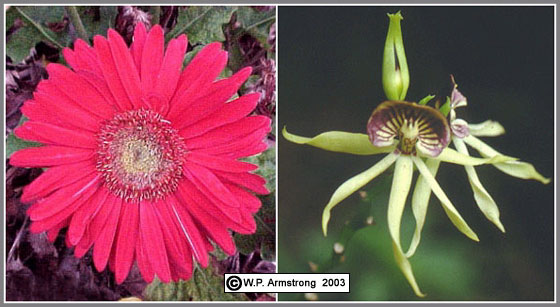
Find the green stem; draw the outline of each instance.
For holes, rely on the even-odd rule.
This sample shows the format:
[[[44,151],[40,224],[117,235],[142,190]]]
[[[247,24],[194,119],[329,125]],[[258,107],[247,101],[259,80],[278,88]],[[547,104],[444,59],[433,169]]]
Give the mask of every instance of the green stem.
[[[89,37],[82,22],[78,12],[75,6],[67,6],[65,8],[73,25],[77,32],[78,36],[82,39],[86,41],[90,38]]]
[[[156,6],[151,8],[152,19],[151,21],[152,25],[155,25],[160,23],[161,8],[160,6]]]
[[[75,6],[67,6],[65,8],[74,27],[79,37],[80,38],[86,41],[87,41],[89,37],[82,22],[78,12]]]
[[[42,26],[33,20],[23,12],[20,8],[16,7],[13,8],[23,17],[23,18],[34,26],[46,39],[57,47],[63,50],[64,46],[59,43],[52,37],[48,34]]]
[[[274,233],[274,232],[262,219],[258,216],[256,215],[254,216],[257,221],[259,221],[265,230],[270,233]]]

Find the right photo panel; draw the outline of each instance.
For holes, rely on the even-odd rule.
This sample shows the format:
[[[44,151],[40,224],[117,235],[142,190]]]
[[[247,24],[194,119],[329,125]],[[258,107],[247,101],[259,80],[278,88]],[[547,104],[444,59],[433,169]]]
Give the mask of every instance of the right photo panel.
[[[281,107],[278,111],[278,273],[349,273],[349,292],[331,293],[278,293],[279,301],[550,301],[555,299],[555,170],[555,6],[409,6],[395,7],[373,6],[279,6],[278,12],[278,97]]]

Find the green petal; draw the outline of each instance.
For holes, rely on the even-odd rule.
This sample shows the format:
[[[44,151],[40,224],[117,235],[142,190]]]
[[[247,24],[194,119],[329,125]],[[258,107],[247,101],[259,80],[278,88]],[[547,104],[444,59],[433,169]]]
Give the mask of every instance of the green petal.
[[[422,229],[424,224],[428,206],[431,193],[431,188],[423,176],[418,176],[412,199],[412,209],[416,222],[416,228],[408,250],[405,255],[408,259],[413,256],[420,242]],[[440,164],[440,160],[431,159],[427,159],[425,164],[432,175],[435,177]]]
[[[397,245],[400,250],[402,250],[400,242],[400,228],[401,220],[405,204],[411,184],[413,171],[412,162],[409,156],[400,156],[397,160],[395,166],[392,186],[389,198],[388,213],[388,224],[390,233],[393,240]]]
[[[425,297],[427,294],[422,293],[415,279],[410,262],[408,260],[402,252],[403,251],[399,250],[395,243],[393,241],[393,249],[396,262],[399,267],[415,293],[419,297]]]
[[[415,292],[419,296],[425,296],[421,292],[415,280],[410,263],[403,253],[400,241],[400,230],[401,220],[412,179],[413,171],[413,166],[412,161],[409,156],[400,156],[396,161],[392,186],[389,199],[388,212],[387,214],[389,231],[392,239],[394,253],[396,262]]]
[[[501,135],[505,133],[505,130],[503,126],[498,122],[490,120],[477,124],[469,124],[470,135],[471,134],[475,136],[497,136]]]
[[[468,165],[473,166],[485,164],[492,164],[499,163],[507,161],[513,161],[517,159],[515,158],[498,154],[489,158],[478,158],[469,156],[458,152],[448,147],[447,147],[436,157],[427,157],[429,158],[436,159],[445,162],[463,165]]]
[[[387,169],[397,159],[398,155],[391,153],[367,170],[349,179],[336,189],[329,202],[324,209],[322,219],[322,226],[324,235],[327,236],[327,228],[330,217],[330,212],[333,207],[363,186]]]
[[[494,223],[502,232],[505,232],[504,226],[502,224],[499,218],[500,215],[499,210],[495,202],[489,193],[485,189],[479,179],[475,170],[473,166],[465,166],[469,182],[473,191],[475,200],[479,208],[483,213],[487,219]],[[461,153],[468,155],[468,150],[462,139],[454,138],[453,141],[457,150]]]
[[[368,135],[364,134],[335,131],[325,132],[318,135],[312,138],[303,137],[292,134],[290,134],[287,130],[285,126],[282,131],[283,136],[289,141],[299,144],[306,144],[326,150],[360,155],[369,155],[392,152],[396,146],[376,147],[370,141]]]
[[[503,172],[511,176],[523,179],[534,179],[539,181],[544,184],[548,184],[550,181],[550,179],[545,177],[538,173],[532,164],[526,162],[514,161],[507,161],[507,162],[492,164],[497,168]],[[470,135],[464,139],[465,143],[466,143],[475,149],[484,157],[490,157],[501,154],[474,136]]]
[[[459,230],[472,240],[479,241],[478,237],[467,224],[455,208],[447,197],[445,193],[441,188],[426,166],[422,160],[418,157],[413,156],[412,158],[420,173],[426,180],[431,189],[441,202],[443,208],[450,219],[455,226]]]

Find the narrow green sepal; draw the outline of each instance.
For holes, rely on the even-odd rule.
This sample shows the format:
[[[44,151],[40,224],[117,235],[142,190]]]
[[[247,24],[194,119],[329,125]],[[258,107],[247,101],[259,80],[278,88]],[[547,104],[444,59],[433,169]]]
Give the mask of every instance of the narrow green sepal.
[[[333,194],[329,202],[324,209],[322,217],[322,225],[323,233],[326,237],[328,223],[330,219],[330,211],[339,203],[362,187],[384,171],[395,162],[398,156],[399,155],[391,153],[367,170],[349,179],[339,186]]]
[[[382,153],[388,153],[394,150],[395,146],[375,147],[370,141],[368,135],[364,134],[335,131],[325,132],[318,135],[312,138],[298,136],[288,132],[285,126],[281,132],[285,139],[294,143],[300,144],[304,144],[330,151],[354,154],[359,155],[372,155]]]
[[[421,99],[418,103],[420,105],[425,105],[434,98],[437,96],[434,95],[427,95],[427,96]]]
[[[449,97],[447,97],[446,101],[439,109],[442,114],[443,114],[446,118],[451,110],[451,102]]]

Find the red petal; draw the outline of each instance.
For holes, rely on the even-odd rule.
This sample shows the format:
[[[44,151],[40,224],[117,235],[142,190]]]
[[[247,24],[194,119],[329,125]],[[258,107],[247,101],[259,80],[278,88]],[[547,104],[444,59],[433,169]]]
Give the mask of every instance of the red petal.
[[[50,82],[43,84],[45,92],[56,99],[65,99],[102,119],[107,119],[113,117],[114,110],[111,106],[111,102],[107,100],[89,83],[80,75],[59,64],[49,64],[47,67]]]
[[[270,118],[263,116],[250,116],[242,119],[238,121],[215,129],[200,136],[186,140],[186,144],[189,150],[201,148],[215,147],[223,144],[230,145],[251,136],[251,140],[259,141],[263,139],[270,129]],[[258,131],[258,134],[253,133]],[[260,139],[257,137],[261,136]]]
[[[250,116],[242,119],[234,123],[226,125],[194,138],[186,140],[186,143],[189,150],[201,149],[206,152],[204,149],[208,148],[212,152],[221,153],[220,146],[222,145],[226,148],[237,148],[236,145],[240,143],[246,146],[255,142],[262,141],[270,129],[270,118],[263,116]]]
[[[66,62],[75,70],[79,67],[79,64],[77,64],[74,53],[74,51],[69,48],[64,48],[63,51],[63,55]]]
[[[23,193],[21,197],[21,201],[26,203],[48,195],[52,192],[71,184],[95,172],[96,172],[95,167],[92,161],[86,161],[73,164],[58,166],[53,167],[47,170],[37,178],[30,184],[23,189]]]
[[[49,110],[49,116],[54,116],[58,118],[57,122],[63,122],[65,123],[64,127],[70,127],[86,130],[94,133],[98,131],[100,120],[100,118],[89,112],[74,104],[66,104],[66,99],[59,99],[60,95],[54,96],[41,91],[34,92],[34,99],[36,103],[43,105],[43,108]],[[51,123],[53,120],[47,120],[46,123]],[[48,81],[42,82],[47,83]]]
[[[89,70],[100,78],[103,78],[103,73],[100,66],[99,62],[97,59],[97,55],[94,49],[87,43],[80,39],[79,39],[74,42],[74,54],[77,66],[79,67],[72,66],[75,71],[80,70]]]
[[[151,283],[153,281],[155,273],[154,272],[148,259],[147,253],[146,253],[141,236],[137,236],[136,253],[137,264],[140,270],[140,272],[143,278],[147,283]]]
[[[41,199],[30,207],[27,212],[33,222],[34,221],[46,219],[66,209],[75,203],[86,203],[86,199],[90,197],[97,189],[100,179],[97,174],[91,174],[62,189],[60,189],[47,197]]]
[[[121,215],[119,225],[119,230],[117,235],[116,250],[116,263],[118,264],[115,275],[117,284],[121,284],[127,277],[134,259],[134,254],[138,233],[139,208],[137,203],[124,203],[121,211]]]
[[[248,173],[232,173],[219,171],[215,171],[216,176],[227,181],[238,185],[246,188],[253,191],[258,194],[269,194],[270,192],[265,188],[266,180],[259,175]]]
[[[197,97],[195,103],[184,102],[178,112],[169,114],[168,117],[175,125],[179,129],[181,129],[199,121],[217,110],[236,93],[239,88],[246,80],[250,75],[252,70],[251,67],[246,67],[229,78],[215,82],[208,90],[206,95]]]
[[[209,85],[216,79],[224,68],[227,62],[227,53],[221,50],[222,47],[220,43],[216,42],[207,45],[200,50],[184,70],[179,79],[176,94],[180,95],[173,98],[177,98],[182,95],[184,91],[198,88]]]
[[[94,134],[85,131],[75,130],[60,127],[50,124],[31,121],[27,121],[21,126],[15,129],[14,134],[20,138],[33,141],[40,142],[45,144],[67,146],[71,147],[88,148],[93,149],[97,148],[97,141]]]
[[[98,60],[102,69],[104,78],[120,110],[128,110],[132,108],[132,105],[129,99],[118,72],[117,67],[116,67],[111,53],[111,49],[108,41],[103,37],[98,35],[94,37],[94,48],[97,54]]]
[[[255,143],[254,143],[243,148],[235,149],[233,151],[227,150],[229,151],[225,154],[220,154],[226,157],[237,159],[245,157],[248,157],[256,155],[268,149],[269,145],[265,142],[260,141]],[[219,154],[217,151],[216,154]]]
[[[111,251],[119,218],[119,214],[121,210],[122,202],[123,200],[113,194],[110,194],[107,200],[108,203],[112,209],[107,220],[105,226],[101,230],[98,237],[95,241],[93,252],[93,258],[96,269],[100,272],[104,270],[107,264]]]
[[[27,100],[20,109],[23,115],[27,116],[31,120],[54,124],[63,127],[72,128],[74,127],[66,122],[68,121],[63,121],[58,117],[49,109],[46,108],[46,106],[38,103],[33,100]]]
[[[222,206],[219,202],[215,202],[209,199],[208,198],[208,194],[204,194],[192,183],[188,180],[184,180],[178,187],[178,194],[184,202],[203,209],[209,214],[218,218],[226,223],[230,220],[233,224],[241,222],[241,216],[239,212],[239,209],[227,206]]]
[[[111,91],[102,76],[97,75],[89,71],[81,70],[76,73],[95,90],[95,93],[92,93],[92,95],[99,95],[107,103],[106,110],[102,111],[107,113],[107,118],[111,117],[119,110],[119,106],[111,93]],[[95,99],[99,99],[98,97]]]
[[[103,199],[100,204],[95,213],[91,216],[91,220],[86,226],[87,226],[83,235],[75,250],[75,254],[80,253],[86,254],[85,253],[93,244],[97,239],[104,228],[106,224],[112,209],[113,200],[109,198],[109,192],[106,188],[102,187],[99,189],[100,197]]]
[[[47,237],[49,241],[51,243],[55,241],[61,229],[67,226],[69,222],[69,219],[66,219],[64,220],[52,228],[47,231]]]
[[[14,153],[8,158],[11,165],[22,167],[47,167],[70,164],[84,161],[92,159],[94,155],[94,150],[57,146],[44,146],[40,147],[31,147],[20,150]]]
[[[142,22],[138,22],[136,25],[133,37],[133,41],[130,48],[130,51],[134,60],[135,65],[137,69],[139,76],[141,72],[141,60],[147,34],[146,28]]]
[[[78,245],[85,233],[90,223],[93,218],[101,208],[107,197],[107,192],[103,189],[99,189],[93,196],[90,200],[88,205],[80,207],[74,214],[72,217],[69,228],[67,234],[69,240],[72,245]]]
[[[256,93],[245,95],[228,103],[224,104],[224,106],[216,112],[202,120],[181,130],[180,134],[186,139],[201,135],[215,128],[240,120],[252,112],[256,107],[260,94]]]
[[[184,173],[186,178],[197,186],[198,189],[206,195],[218,201],[223,205],[237,208],[241,207],[237,200],[223,184],[218,177],[217,177],[210,171],[206,168],[190,162],[187,160],[183,166]]]
[[[98,181],[98,178],[94,178],[91,183],[82,190],[69,197],[71,201],[65,200],[55,204],[51,203],[47,203],[37,204],[31,207],[31,208],[28,212],[34,222],[31,227],[32,232],[41,232],[53,228],[62,221],[68,218],[79,208],[83,205],[88,205],[88,199],[94,194],[97,189],[95,185]],[[51,212],[49,215],[39,211],[44,209],[44,207],[49,207],[57,209],[56,212]],[[43,205],[43,208],[36,206],[40,206]],[[54,201],[55,199],[50,199]]]
[[[142,54],[141,73],[141,85],[145,95],[150,93],[156,82],[159,71],[162,63],[164,46],[164,36],[162,28],[158,25],[155,25],[150,31],[147,36]]]
[[[177,86],[187,46],[187,39],[185,35],[181,35],[176,39],[171,40],[168,44],[162,64],[155,85],[154,92],[158,95],[165,98],[164,100],[165,104],[164,108],[155,110],[163,114],[166,114],[169,102]]]
[[[142,106],[140,101],[141,93],[141,88],[140,79],[132,57],[122,37],[117,32],[112,29],[108,29],[108,39],[116,69],[118,73],[123,86],[134,108],[138,108]]]
[[[236,185],[228,183],[223,183],[239,201],[243,207],[249,210],[249,212],[253,213],[257,213],[262,204],[260,199],[254,195],[242,188]]]
[[[213,55],[211,54],[203,59],[204,65],[197,65],[193,68],[194,61],[208,48],[213,44],[210,44],[198,53],[190,64],[185,69],[182,74],[178,83],[178,87],[175,92],[170,104],[170,111],[167,116],[168,118],[180,116],[182,111],[197,102],[197,98],[207,94],[214,83],[213,82],[224,68],[227,62],[227,52],[219,50],[220,46],[218,43],[217,54]],[[199,72],[195,75],[185,77],[185,74],[192,74],[195,70]],[[199,60],[198,64],[202,64]]]
[[[193,253],[198,262],[205,268],[208,264],[208,255],[201,235],[190,215],[182,206],[178,205],[175,201],[170,201],[168,198],[168,203],[170,207],[175,220],[178,224],[181,235],[185,238]]]
[[[204,233],[212,239],[225,253],[229,255],[233,255],[236,251],[236,247],[230,233],[229,233],[224,225],[224,223],[209,215],[202,212],[196,210],[192,211],[189,210],[193,216],[196,220],[197,224],[205,230]]]
[[[187,180],[185,180],[179,186],[177,196],[180,200],[180,203],[185,205],[188,210],[197,218],[200,223],[205,223],[207,217],[211,217],[221,222],[224,227],[232,229],[234,231],[241,233],[251,233],[251,230],[242,224],[242,220],[241,215],[238,209],[225,207],[226,206],[217,206],[211,202],[203,195]]]
[[[187,154],[187,159],[190,161],[207,168],[229,172],[247,172],[256,170],[258,166],[250,163],[239,161],[233,159],[229,159],[216,156],[206,155],[208,154],[201,153],[194,151],[192,151]]]
[[[146,255],[150,263],[155,272],[162,281],[167,283],[171,280],[171,276],[167,253],[163,239],[163,234],[154,207],[154,203],[146,201],[140,203],[140,234],[144,248],[150,253]]]
[[[160,202],[154,207],[158,212],[158,214],[164,235],[164,240],[168,253],[172,276],[176,281],[178,278],[189,279],[192,274],[193,264],[191,250],[179,229],[180,225],[176,222],[176,218],[171,209],[171,205],[166,201],[164,202]],[[174,196],[170,196],[168,200]],[[174,203],[176,200],[172,200]]]
[[[248,229],[249,232],[247,233],[242,233],[245,234],[252,234],[256,232],[257,227],[256,222],[254,218],[251,213],[244,211],[242,211],[242,215],[243,223]]]
[[[224,142],[226,138],[217,133],[211,139],[210,137],[206,147],[204,147],[204,140],[201,138],[196,140],[197,146],[201,146],[196,151],[212,155],[217,155],[236,159],[240,157],[244,157],[254,155],[266,150],[269,146],[263,146],[266,136],[270,130],[270,127],[263,127],[252,132],[247,135],[232,139],[228,142]],[[223,142],[221,145],[209,145],[213,143],[218,143]],[[189,146],[188,140],[186,145]]]

